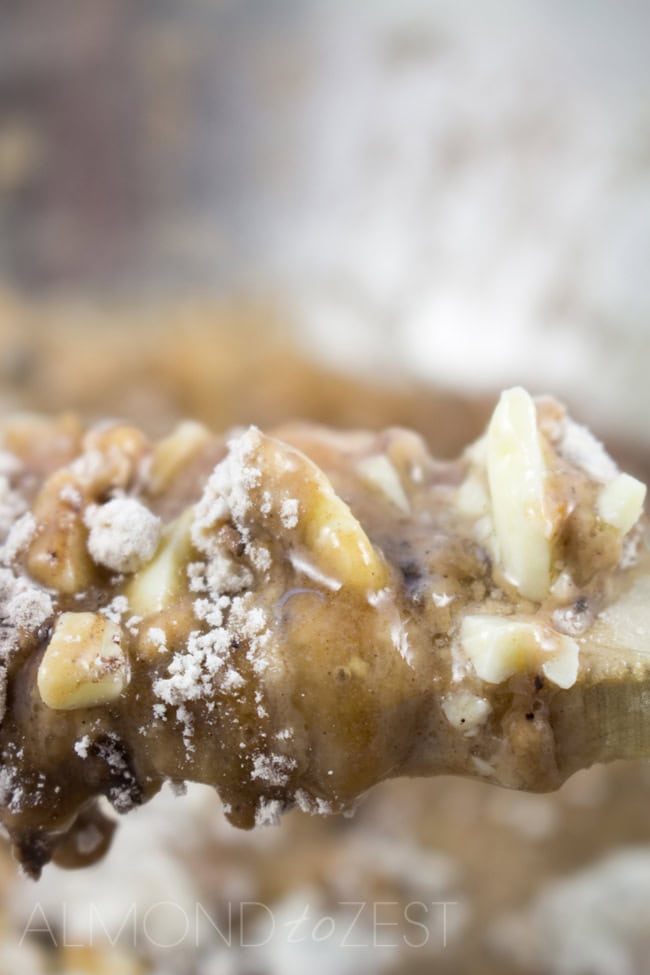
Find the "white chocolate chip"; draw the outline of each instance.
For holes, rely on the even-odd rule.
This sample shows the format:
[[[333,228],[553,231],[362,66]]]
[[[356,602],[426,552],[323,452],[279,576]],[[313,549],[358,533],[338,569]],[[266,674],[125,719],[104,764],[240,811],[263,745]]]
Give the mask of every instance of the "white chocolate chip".
[[[59,617],[38,670],[37,683],[41,699],[50,709],[71,710],[107,704],[117,698],[123,691],[129,680],[129,668],[127,656],[121,644],[121,628],[100,614],[86,612],[78,613],[66,612]]]
[[[525,597],[541,601],[546,595],[550,586],[551,548],[549,538],[552,529],[546,510],[546,469],[534,402],[524,389],[517,387],[503,392],[491,420],[488,431],[487,469],[498,558],[508,578]]]
[[[640,481],[628,474],[620,473],[602,488],[598,496],[597,507],[600,518],[608,524],[625,534],[631,529],[641,515],[646,495],[646,486]]]
[[[559,687],[570,688],[576,681],[579,662],[579,645],[569,636],[560,633],[545,624],[515,618],[478,614],[465,616],[460,627],[460,642],[463,650],[480,678],[490,683],[501,683],[518,673],[528,673],[540,668],[547,678]]]

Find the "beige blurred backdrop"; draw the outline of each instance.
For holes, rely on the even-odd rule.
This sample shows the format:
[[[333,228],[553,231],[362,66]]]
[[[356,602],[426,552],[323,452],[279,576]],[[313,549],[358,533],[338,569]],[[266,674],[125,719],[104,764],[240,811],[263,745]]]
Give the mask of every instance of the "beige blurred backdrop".
[[[644,0],[489,0],[482,4],[452,0],[378,0],[369,3],[227,0],[142,0],[3,1],[0,5],[0,277],[31,294],[75,291],[149,296],[252,291],[277,304],[310,352],[346,370],[414,376],[473,392],[518,381],[571,398],[601,428],[646,437],[650,244],[650,13]]]

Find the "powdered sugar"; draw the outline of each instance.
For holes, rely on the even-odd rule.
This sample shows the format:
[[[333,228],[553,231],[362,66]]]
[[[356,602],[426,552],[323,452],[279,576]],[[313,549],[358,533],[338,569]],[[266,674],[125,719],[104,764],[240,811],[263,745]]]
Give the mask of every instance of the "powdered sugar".
[[[296,760],[281,754],[264,755],[260,754],[254,757],[251,779],[260,779],[269,785],[278,787],[288,785],[291,771],[297,766]]]
[[[88,754],[88,750],[90,743],[90,737],[86,734],[81,738],[76,741],[74,745],[74,750],[77,755],[82,758],[86,758]]]
[[[248,647],[247,657],[255,669],[262,671],[266,667],[263,651],[269,639],[266,616],[262,609],[251,604],[251,594],[232,598],[220,595],[214,602],[208,599],[198,601],[202,610],[208,609],[207,615],[223,620],[224,610],[228,618],[226,623],[214,626],[206,632],[195,630],[190,633],[184,650],[174,654],[167,670],[167,676],[159,678],[154,682],[153,689],[157,697],[167,705],[177,706],[183,703],[212,697],[217,684],[227,690],[239,688],[245,683],[232,661],[234,651],[246,640]]]
[[[120,623],[122,616],[126,614],[129,610],[129,605],[128,598],[124,595],[117,595],[105,606],[98,611],[110,621],[116,623]]]
[[[0,805],[8,809],[11,813],[15,814],[20,812],[22,807],[23,793],[23,789],[19,782],[17,772],[14,767],[5,764],[0,769]]]
[[[276,799],[267,799],[260,797],[257,804],[255,814],[255,826],[275,826],[279,825],[280,817],[286,805],[280,800]]]
[[[294,799],[298,808],[303,812],[313,815],[333,815],[336,811],[333,805],[324,799],[319,797],[312,797],[304,789],[297,789],[294,795]]]
[[[129,766],[124,748],[119,738],[115,733],[111,732],[104,739],[96,744],[95,749],[98,757],[107,764],[114,776],[114,782],[107,791],[107,797],[117,812],[123,813],[128,811],[141,801],[140,790],[136,779]]]
[[[73,510],[80,510],[83,503],[83,499],[80,491],[71,484],[65,484],[59,492],[59,498],[70,506]]]
[[[12,576],[8,590],[10,594],[4,607],[4,611],[11,622],[12,627],[19,628],[35,632],[54,612],[51,598],[48,593],[33,586],[25,580]],[[4,588],[4,579],[0,586]],[[4,574],[4,570],[0,570]]]
[[[149,627],[147,631],[147,637],[158,650],[158,652],[163,653],[167,651],[167,646],[166,641],[167,639],[165,631],[159,627]]]
[[[249,570],[224,552],[217,533],[220,525],[231,522],[240,534],[244,555],[253,569],[261,573],[267,573],[271,566],[271,554],[264,545],[251,539],[248,516],[253,506],[251,491],[259,486],[262,478],[261,469],[253,463],[255,455],[262,443],[262,435],[256,427],[250,427],[245,433],[229,442],[229,454],[215,469],[196,508],[192,531],[192,539],[197,548],[208,557],[209,569],[213,577],[209,582],[210,587],[223,593],[238,592],[252,585],[253,579]],[[261,510],[270,511],[272,500],[268,491],[263,491]]]
[[[280,511],[281,520],[285,528],[292,529],[296,527],[298,523],[299,501],[295,498],[284,498],[281,504]]]
[[[13,563],[21,552],[25,550],[33,538],[37,528],[36,522],[31,512],[26,512],[15,521],[8,533],[4,544],[0,550],[0,559],[4,564],[9,565]]]
[[[7,476],[0,473],[0,538],[5,539],[10,530],[19,517],[25,512],[27,506],[25,501],[21,494],[12,487]]]
[[[20,493],[11,486],[9,477],[20,470],[20,462],[9,453],[0,450],[0,536],[5,542],[0,548],[0,617],[2,621],[0,628],[0,723],[4,716],[6,704],[7,667],[10,656],[18,647],[20,630],[34,633],[54,614],[52,600],[49,594],[23,577],[18,576],[12,567],[20,555],[27,547],[35,534],[37,526],[33,515],[26,511],[26,502]]]
[[[193,631],[189,635],[186,648],[183,652],[177,652],[168,666],[168,677],[156,679],[152,688],[157,697],[166,704],[176,705],[211,695],[213,690],[213,678],[223,667],[229,655],[230,650],[231,636],[225,628],[217,628],[204,633]]]
[[[10,631],[20,628],[36,631],[53,614],[53,607],[51,597],[44,591],[34,586],[25,579],[17,577],[9,568],[0,568],[0,604],[5,625]],[[16,636],[12,631],[12,637]]]
[[[239,527],[243,527],[246,516],[251,506],[250,490],[260,485],[261,471],[249,461],[261,444],[261,433],[256,427],[250,427],[245,433],[229,442],[229,452],[225,459],[216,467],[207,484],[202,497],[196,507],[195,518],[192,529],[192,540],[200,550],[209,553],[215,549],[214,529],[221,523],[229,519]]]

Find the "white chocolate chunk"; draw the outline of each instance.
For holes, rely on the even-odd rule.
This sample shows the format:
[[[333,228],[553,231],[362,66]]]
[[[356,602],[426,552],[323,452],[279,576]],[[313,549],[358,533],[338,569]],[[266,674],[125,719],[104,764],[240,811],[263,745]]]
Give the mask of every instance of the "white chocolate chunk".
[[[465,616],[460,627],[460,642],[463,650],[480,678],[490,683],[501,683],[518,673],[529,673],[539,668],[550,681],[562,688],[571,687],[576,681],[579,662],[579,649],[576,641],[544,624],[515,618],[479,614]]]
[[[108,704],[120,695],[129,682],[129,668],[127,656],[121,644],[121,628],[98,613],[84,612],[80,613],[66,612],[59,617],[38,670],[37,685],[42,700],[51,709],[70,710]]]
[[[378,489],[395,507],[407,514],[410,510],[409,502],[405,493],[397,471],[390,459],[384,454],[378,454],[364,458],[358,462],[357,469],[363,480],[372,487]]]
[[[545,492],[547,474],[537,422],[535,403],[524,389],[518,387],[502,392],[488,429],[487,469],[498,558],[507,576],[525,597],[541,601],[546,595],[550,585],[551,551],[550,541],[551,525],[547,516]]]
[[[608,524],[625,534],[631,529],[641,515],[646,494],[646,486],[640,481],[628,474],[620,473],[602,488],[598,496],[597,507],[600,518]]]
[[[466,734],[474,732],[484,723],[491,711],[491,706],[488,700],[461,688],[445,696],[442,705],[442,710],[450,724],[457,729],[463,729]]]

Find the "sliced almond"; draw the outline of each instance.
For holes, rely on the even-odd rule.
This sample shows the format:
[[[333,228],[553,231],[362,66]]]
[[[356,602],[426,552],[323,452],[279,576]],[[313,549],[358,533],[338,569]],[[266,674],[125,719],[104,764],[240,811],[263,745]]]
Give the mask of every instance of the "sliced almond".
[[[266,487],[276,494],[288,493],[298,499],[302,514],[296,530],[298,541],[304,545],[317,567],[324,575],[352,588],[374,591],[382,588],[388,581],[388,572],[384,562],[348,506],[336,493],[330,481],[321,469],[300,451],[272,438],[264,437],[258,455],[258,462],[262,473],[259,491]]]
[[[460,642],[464,653],[471,662],[478,676],[487,683],[502,683],[518,673],[530,673],[539,668],[550,681],[563,688],[571,687],[577,679],[579,647],[576,641],[544,624],[516,618],[479,614],[466,616],[461,623]]]
[[[165,528],[155,556],[133,576],[125,591],[133,614],[144,617],[159,612],[177,598],[186,585],[186,569],[191,547],[190,531],[193,518],[193,508],[189,508],[173,522]]]
[[[552,552],[549,538],[552,528],[547,512],[546,483],[547,475],[534,402],[524,389],[518,387],[503,392],[492,417],[487,433],[487,470],[498,559],[501,563],[505,574],[525,597],[541,601],[549,591]]]

